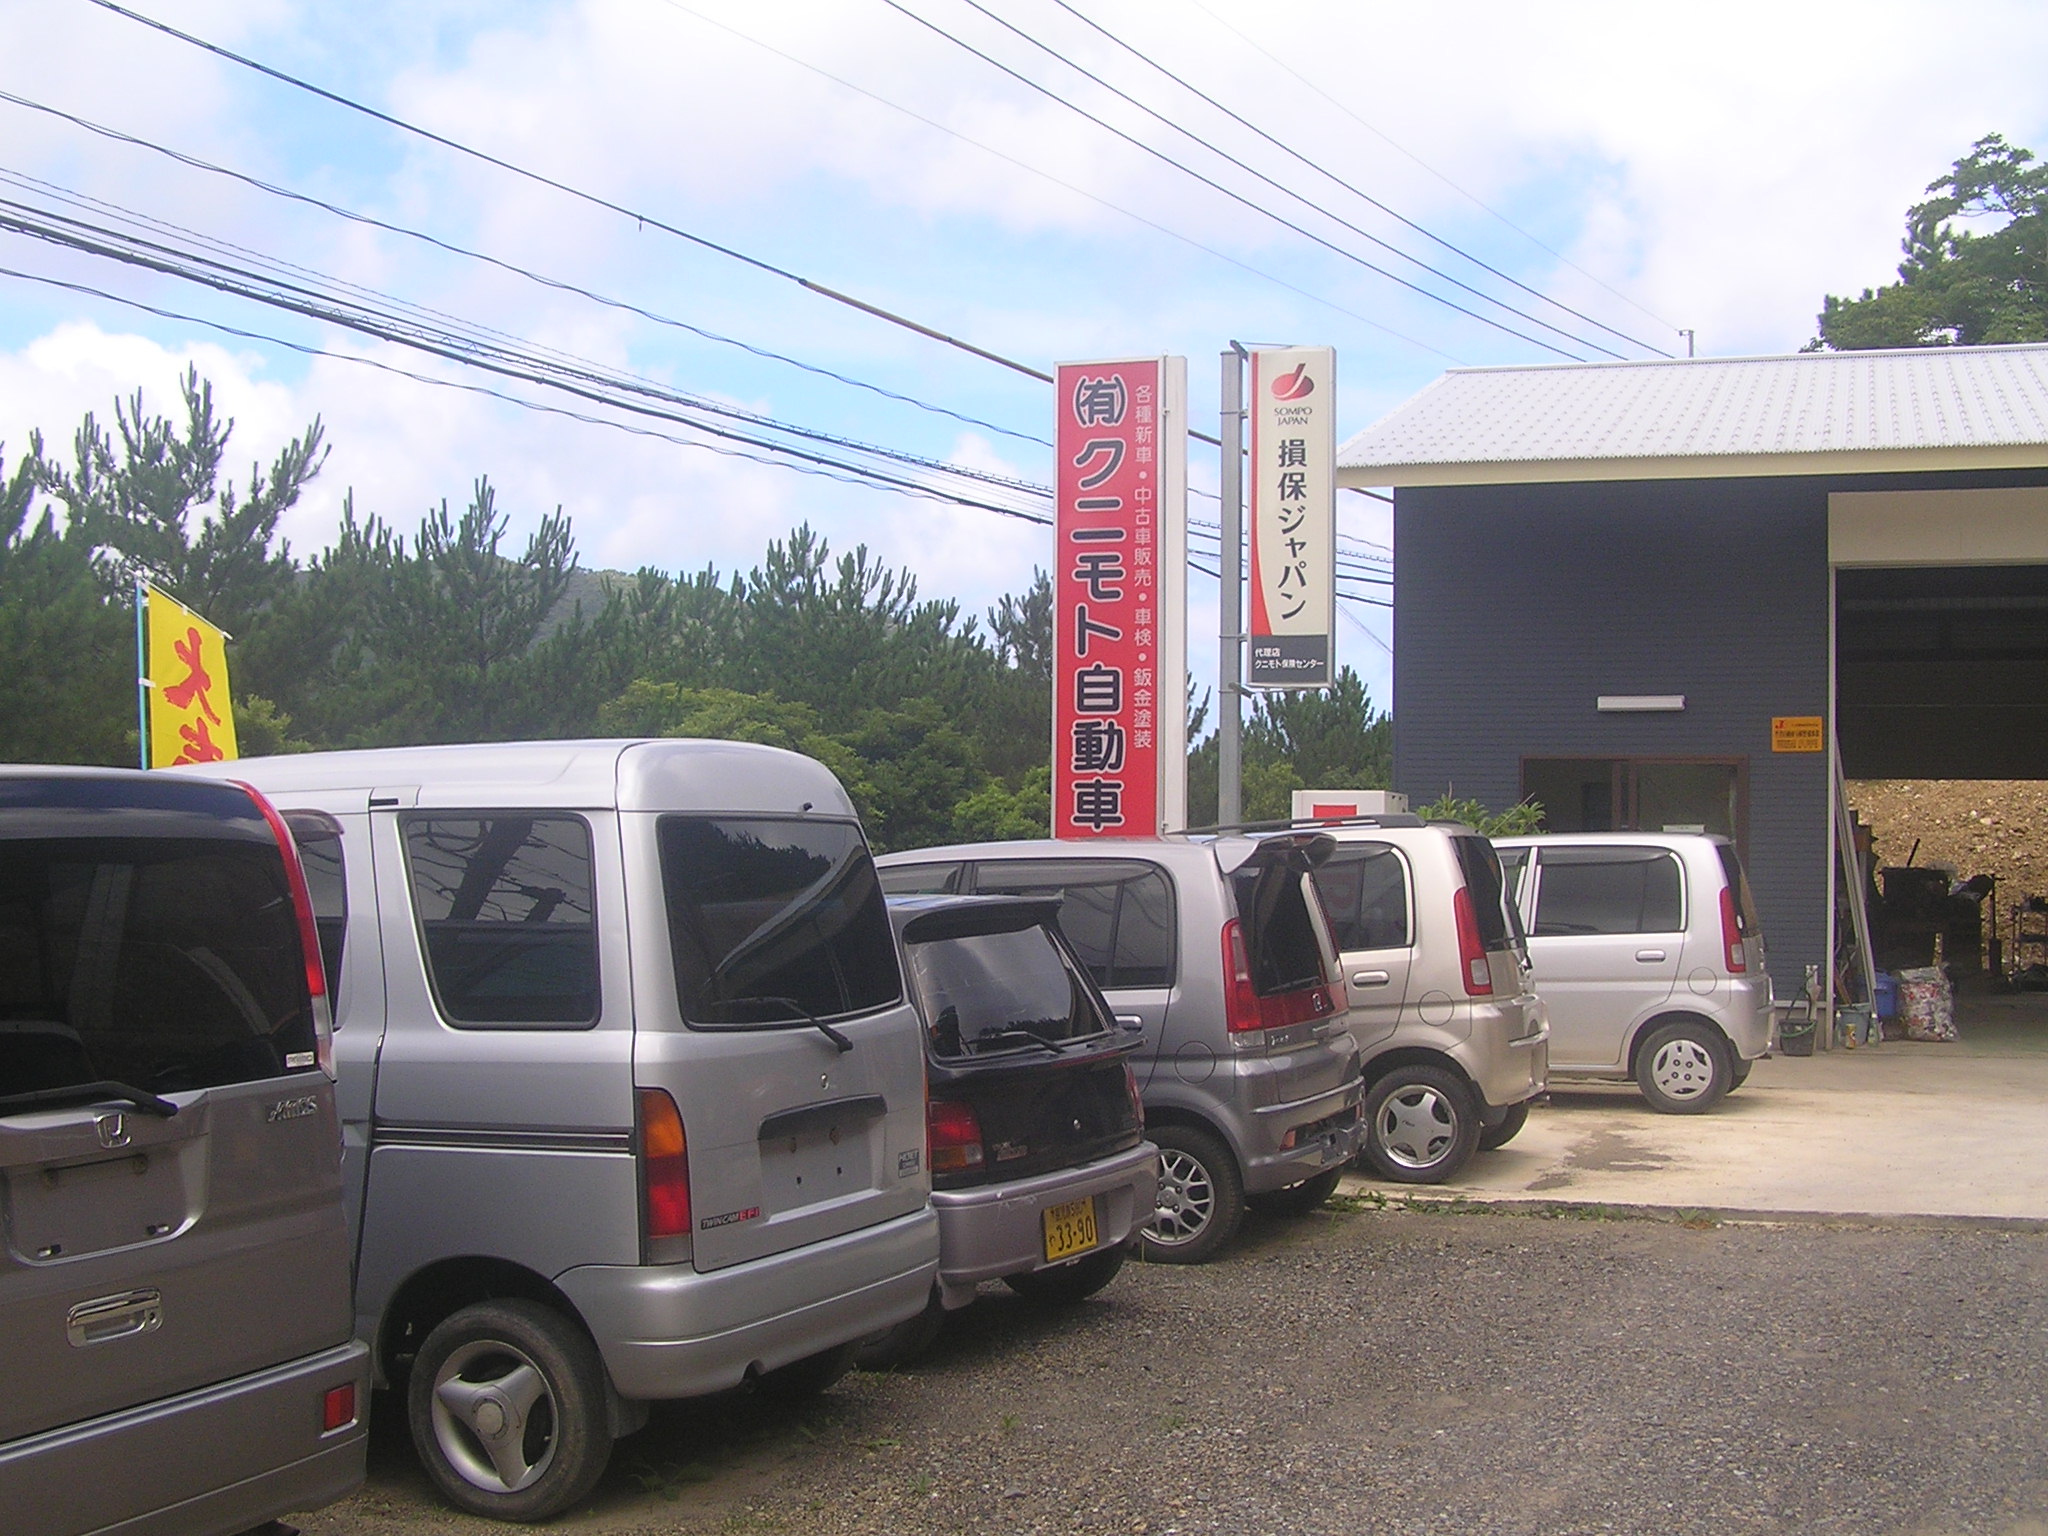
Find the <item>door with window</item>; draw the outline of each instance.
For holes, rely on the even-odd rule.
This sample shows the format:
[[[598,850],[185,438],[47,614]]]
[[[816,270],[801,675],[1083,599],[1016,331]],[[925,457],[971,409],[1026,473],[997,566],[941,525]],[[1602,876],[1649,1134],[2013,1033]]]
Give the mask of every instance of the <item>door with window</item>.
[[[1529,944],[1536,988],[1549,1007],[1551,1064],[1554,1070],[1614,1070],[1625,1066],[1626,1044],[1632,1025],[1669,998],[1677,981],[1684,931],[1684,886],[1679,861],[1670,851],[1652,846],[1544,847],[1536,852]]]
[[[1545,832],[1649,831],[1710,833],[1729,837],[1746,856],[1747,758],[1527,758],[1522,765],[1522,793],[1542,807]]]
[[[1409,874],[1404,856],[1388,842],[1344,842],[1312,875],[1331,925],[1334,940],[1341,956],[1350,1005],[1348,1024],[1363,1050],[1390,1036],[1398,1028],[1410,974],[1413,942]]]

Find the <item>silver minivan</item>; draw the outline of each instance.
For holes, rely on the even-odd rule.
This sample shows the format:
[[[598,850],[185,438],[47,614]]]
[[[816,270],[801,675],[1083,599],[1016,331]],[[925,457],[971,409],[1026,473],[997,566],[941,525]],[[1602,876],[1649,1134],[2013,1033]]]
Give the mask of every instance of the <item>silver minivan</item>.
[[[1725,837],[1688,832],[1560,833],[1494,840],[1527,931],[1535,984],[1550,1014],[1553,1075],[1635,1081],[1651,1107],[1666,1113],[1699,1113],[1741,1084],[1771,1045],[1774,1016],[1762,929],[1735,845]]]
[[[1160,1150],[1156,1207],[1140,1236],[1143,1256],[1158,1262],[1200,1263],[1218,1251],[1238,1229],[1248,1204],[1279,1213],[1311,1209],[1326,1200],[1358,1145],[1360,1088],[1359,1052],[1345,1025],[1344,990],[1327,922],[1307,874],[1336,847],[1318,832],[1273,835],[1003,842],[902,852],[878,860],[884,887],[892,893],[972,893],[1057,898],[1061,928],[1124,1026],[1142,1040],[1133,1060],[1145,1112],[1145,1134]]]
[[[336,1036],[348,1197],[357,1225],[357,1334],[371,1345],[377,1382],[402,1388],[413,1441],[433,1481],[453,1504],[497,1519],[538,1520],[582,1498],[651,1401],[706,1394],[752,1379],[778,1394],[818,1389],[848,1367],[858,1340],[919,1312],[931,1290],[940,1249],[927,1168],[922,1027],[907,999],[879,885],[853,807],[829,770],[797,754],[739,743],[660,739],[427,747],[245,760],[226,770],[259,784],[283,810],[304,850],[336,998]]]
[[[1361,1048],[1365,1076],[1363,1162],[1374,1176],[1391,1181],[1428,1184],[1457,1177],[1476,1150],[1500,1147],[1521,1131],[1530,1100],[1544,1091],[1548,1074],[1548,1028],[1503,888],[1501,867],[1489,842],[1464,825],[1427,823],[1413,815],[1388,815],[1320,825],[1339,846],[1313,873],[1343,957],[1351,1029]]]
[[[300,865],[278,814],[247,788],[116,769],[0,768],[0,1430],[0,1528],[12,1536],[125,1532],[225,1536],[342,1497],[364,1478],[367,1351],[352,1338],[349,1269],[325,984]]]

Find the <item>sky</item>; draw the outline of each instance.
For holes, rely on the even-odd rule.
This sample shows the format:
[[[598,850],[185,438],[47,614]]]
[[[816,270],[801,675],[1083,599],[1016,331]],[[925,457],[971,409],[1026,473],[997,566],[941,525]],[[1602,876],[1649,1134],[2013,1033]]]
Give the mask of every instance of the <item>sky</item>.
[[[156,236],[348,290],[374,309],[415,306],[581,370],[633,375],[738,411],[1036,486],[1050,481],[1048,386],[820,295],[803,278],[1025,365],[1162,353],[1188,357],[1193,424],[1214,431],[1221,351],[1232,342],[1335,346],[1341,441],[1453,367],[1681,353],[1728,356],[1797,350],[1823,300],[1892,278],[1905,209],[1984,133],[2048,152],[2048,11],[2029,3],[1395,5],[1334,0],[566,0],[132,0],[130,10],[581,193],[581,198],[324,99],[84,0],[15,0],[0,18],[0,202],[97,221],[156,220]],[[284,531],[303,557],[330,540],[345,498],[404,532],[488,475],[516,541],[559,505],[588,567],[744,571],[800,522],[915,574],[921,592],[978,614],[1050,561],[1050,530],[1019,519],[716,451],[700,434],[11,230],[0,232],[0,448],[11,465],[36,429],[54,444],[140,388],[149,411],[174,409],[178,375],[195,364],[236,426],[229,457],[238,482],[317,416],[332,452]],[[1344,493],[1338,524],[1359,597],[1382,600],[1393,531],[1385,502]],[[1390,612],[1371,601],[1340,604],[1339,655],[1391,701]],[[1190,576],[1190,662],[1199,681],[1215,677],[1216,584]],[[1216,449],[1192,443],[1195,532],[1215,520]],[[223,169],[394,227],[382,229],[220,174]],[[1006,506],[1032,500],[985,480],[948,482]]]

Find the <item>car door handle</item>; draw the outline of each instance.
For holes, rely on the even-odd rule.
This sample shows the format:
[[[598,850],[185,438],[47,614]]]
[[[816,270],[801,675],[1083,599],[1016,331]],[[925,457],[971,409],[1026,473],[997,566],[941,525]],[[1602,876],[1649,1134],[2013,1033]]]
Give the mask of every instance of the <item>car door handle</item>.
[[[1638,961],[1651,963],[1664,961],[1667,957],[1666,951],[1659,949],[1643,949],[1636,952],[1636,957]]]
[[[1134,1014],[1116,1014],[1115,1021],[1124,1032],[1138,1033],[1143,1031],[1144,1023],[1142,1016]]]
[[[1388,985],[1391,980],[1390,973],[1384,970],[1368,970],[1354,973],[1351,978],[1352,985],[1364,987],[1375,987]]]

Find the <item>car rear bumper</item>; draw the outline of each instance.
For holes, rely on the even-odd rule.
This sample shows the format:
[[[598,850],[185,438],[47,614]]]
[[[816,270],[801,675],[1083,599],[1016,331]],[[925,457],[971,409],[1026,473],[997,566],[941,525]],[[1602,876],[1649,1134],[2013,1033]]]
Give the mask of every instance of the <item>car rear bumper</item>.
[[[750,1373],[774,1369],[895,1325],[926,1306],[938,1263],[938,1217],[928,1208],[904,1217],[750,1262],[702,1274],[689,1265],[587,1266],[570,1269],[555,1280],[589,1326],[619,1393],[628,1399],[661,1400],[701,1395],[736,1385]]]
[[[1450,1053],[1475,1086],[1487,1108],[1503,1109],[1545,1091],[1549,1073],[1547,1015],[1533,994],[1504,1005],[1473,1005],[1471,1031]]]
[[[1261,1193],[1292,1186],[1330,1167],[1348,1162],[1358,1151],[1363,1128],[1358,1112],[1363,1090],[1362,1078],[1354,1076],[1350,1081],[1323,1094],[1289,1103],[1261,1106],[1250,1115],[1252,1136],[1246,1147],[1242,1171],[1246,1193]]]
[[[1017,1181],[957,1191],[934,1191],[931,1202],[938,1212],[941,1240],[939,1284],[942,1303],[949,1309],[967,1305],[978,1282],[1045,1267],[1043,1213],[1050,1207],[1084,1199],[1096,1199],[1098,1249],[1117,1247],[1153,1215],[1157,1183],[1158,1149],[1148,1141],[1136,1147],[1088,1164]]]
[[[353,1491],[364,1480],[370,1383],[367,1346],[351,1343],[205,1388],[0,1445],[0,1525],[23,1536],[231,1536],[290,1512],[319,1508]],[[330,1389],[353,1383],[356,1418],[345,1427],[322,1433],[323,1400]]]

